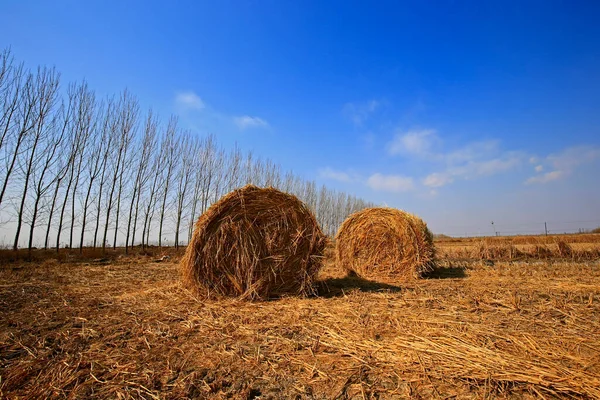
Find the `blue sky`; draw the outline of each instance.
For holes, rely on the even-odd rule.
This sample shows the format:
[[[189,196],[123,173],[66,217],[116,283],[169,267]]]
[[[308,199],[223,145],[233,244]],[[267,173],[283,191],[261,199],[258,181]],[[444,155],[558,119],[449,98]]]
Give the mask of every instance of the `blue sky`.
[[[501,231],[539,230],[545,220],[554,231],[600,226],[600,12],[600,2],[484,2],[220,1],[47,1],[5,0],[0,3],[0,48],[11,47],[15,57],[31,67],[41,64],[56,66],[65,82],[86,79],[99,95],[113,94],[127,88],[138,96],[143,107],[152,107],[166,119],[172,112],[180,115],[182,125],[200,134],[214,133],[224,145],[251,150],[311,179],[374,201],[420,214],[437,233],[490,233],[492,219]]]

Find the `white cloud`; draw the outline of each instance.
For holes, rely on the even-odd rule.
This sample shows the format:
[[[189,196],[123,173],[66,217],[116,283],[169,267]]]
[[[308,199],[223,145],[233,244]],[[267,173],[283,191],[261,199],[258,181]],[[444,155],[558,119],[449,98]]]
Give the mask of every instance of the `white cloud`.
[[[425,130],[414,130],[404,133],[400,132],[396,134],[392,140],[388,143],[386,147],[389,154],[394,155],[406,153],[420,156],[424,156],[430,154],[434,143],[438,141],[435,130],[427,129]]]
[[[565,176],[565,172],[556,170],[556,171],[547,172],[547,173],[540,175],[532,177],[531,177],[525,181],[526,184],[545,183],[551,182],[552,181],[557,180]]]
[[[205,108],[205,105],[201,98],[195,93],[191,91],[187,91],[183,92],[179,92],[176,94],[175,101],[178,106],[185,109],[201,110]]]
[[[499,157],[489,160],[482,160],[472,161],[460,165],[448,167],[446,170],[429,174],[423,181],[424,185],[430,187],[439,187],[444,186],[453,182],[457,179],[474,179],[478,177],[489,176],[508,171],[516,167],[521,164],[523,157],[522,153],[514,152],[507,152]]]
[[[479,177],[492,175],[508,171],[519,166],[527,157],[523,152],[509,152],[500,150],[499,142],[495,140],[487,140],[472,142],[449,151],[443,151],[441,139],[433,129],[424,129],[397,133],[385,148],[390,155],[402,155],[406,157],[415,158],[420,161],[425,160],[431,165],[437,165],[440,169],[430,173],[422,179],[423,185],[432,188],[445,186],[459,179],[473,179]]]
[[[488,140],[469,143],[451,151],[441,151],[442,145],[442,140],[434,129],[423,129],[421,130],[413,130],[406,132],[398,132],[386,146],[387,152],[391,155],[398,155],[413,156],[425,159],[428,161],[441,162],[450,165],[456,165],[493,157],[499,153],[499,143],[495,140]]]
[[[469,162],[476,160],[487,159],[495,156],[500,153],[498,140],[486,140],[484,141],[471,142],[462,147],[447,153],[441,154],[440,157],[449,164],[457,164]]]
[[[465,167],[468,171],[472,172],[472,174],[464,174],[468,178],[474,176],[488,176],[508,171],[516,167],[520,164],[522,159],[519,153],[507,153],[501,157],[492,160],[475,162],[468,163]]]
[[[375,190],[381,191],[398,192],[403,192],[410,191],[414,189],[414,183],[412,178],[399,175],[384,175],[379,173],[375,173],[369,177],[367,181],[367,185],[371,188]]]
[[[319,170],[319,177],[323,179],[327,179],[336,180],[342,182],[351,182],[357,180],[348,173],[334,170],[330,166]]]
[[[543,184],[558,180],[568,176],[573,173],[575,169],[584,164],[590,163],[600,158],[600,147],[594,146],[575,146],[564,149],[561,153],[548,155],[544,161],[546,165],[551,166],[553,170],[544,174],[532,176],[525,181],[525,184]],[[541,164],[535,167],[535,172],[543,172],[544,166]]]
[[[357,126],[360,126],[381,106],[381,102],[377,100],[369,100],[369,101],[357,103],[347,103],[343,106],[342,113]]]
[[[248,128],[268,127],[269,126],[268,122],[263,119],[258,117],[254,117],[245,115],[245,116],[234,117],[233,121],[240,130],[244,130]]]
[[[593,146],[574,146],[576,147],[571,147],[564,150],[558,154],[552,154],[547,157],[548,161],[557,169],[562,170],[569,171],[573,170],[582,164],[588,163],[600,158],[600,148]]]
[[[433,173],[424,178],[423,183],[425,186],[432,187],[441,187],[453,182],[454,180],[451,174],[447,173]]]

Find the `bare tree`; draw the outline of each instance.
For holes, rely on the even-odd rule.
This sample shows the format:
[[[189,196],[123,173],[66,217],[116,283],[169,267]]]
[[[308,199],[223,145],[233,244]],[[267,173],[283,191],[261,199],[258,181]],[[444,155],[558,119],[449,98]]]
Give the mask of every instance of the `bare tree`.
[[[71,219],[69,239],[69,248],[73,248],[73,236],[76,217],[76,197],[82,170],[84,167],[84,162],[89,162],[91,146],[89,142],[91,136],[95,129],[96,119],[96,102],[94,93],[89,90],[85,82],[75,89],[76,93],[76,104],[74,129],[82,144],[81,148],[74,160],[75,164],[73,165],[74,177],[73,188],[71,198]]]
[[[217,202],[224,193],[226,186],[225,187],[226,164],[226,154],[224,148],[219,148],[215,154],[211,164],[212,174],[212,203]]]
[[[203,213],[207,210],[210,200],[211,192],[215,174],[216,176],[217,152],[216,145],[214,136],[210,135],[205,139],[202,154],[203,169],[204,173],[202,178],[201,189],[201,213]]]
[[[119,224],[119,219],[121,208],[121,204],[123,189],[125,184],[124,180],[129,176],[128,172],[132,161],[128,154],[132,141],[135,136],[139,112],[139,106],[137,100],[131,97],[127,91],[124,95],[124,102],[123,115],[120,128],[122,133],[121,137],[123,138],[123,164],[120,170],[117,197],[117,202],[115,224],[115,230],[113,242],[113,249],[116,249]]]
[[[30,72],[24,73],[21,66],[14,74],[14,87],[12,92],[5,92],[8,98],[5,102],[6,106],[3,113],[3,130],[2,137],[3,145],[6,154],[5,161],[6,166],[0,193],[0,205],[1,205],[7,190],[10,179],[20,155],[23,153],[23,145],[28,137],[31,129],[33,129],[35,116],[34,77]],[[24,78],[21,76],[25,74]]]
[[[64,130],[60,129],[59,122],[56,115],[47,128],[49,132],[44,139],[43,143],[43,147],[40,152],[40,163],[32,171],[32,176],[34,180],[34,201],[32,214],[30,224],[28,247],[29,254],[31,254],[35,229],[41,202],[43,198],[52,185],[63,175],[64,166],[59,162],[61,161],[60,152],[65,148],[64,143],[66,134]]]
[[[194,178],[192,197],[190,203],[190,217],[188,225],[188,232],[187,243],[191,240],[194,225],[197,218],[197,213],[202,200],[201,194],[203,181],[205,177],[207,166],[207,157],[204,156],[205,140],[196,141],[196,142],[192,156],[193,158],[192,162],[193,166],[193,180]]]
[[[0,197],[0,205],[1,205],[14,163],[19,152],[20,146],[25,135],[20,136],[21,141],[13,139],[20,139],[15,128],[15,124],[20,102],[22,87],[22,79],[23,69],[22,65],[15,68],[13,64],[13,60],[9,51],[5,50],[0,56],[0,157],[4,156],[8,157],[2,162],[9,160],[8,154],[13,154],[12,162],[7,167]],[[15,151],[11,153],[7,147],[11,145],[15,145]]]
[[[226,180],[226,192],[229,192],[239,187],[243,181],[244,177],[242,173],[243,161],[242,162],[243,156],[236,143],[233,150],[229,154],[227,158],[227,164],[225,176]]]
[[[58,165],[56,169],[57,174],[53,182],[55,186],[50,208],[48,215],[47,225],[44,243],[44,248],[47,249],[49,245],[50,232],[53,220],[53,216],[56,205],[61,184],[69,170],[71,163],[72,150],[71,139],[68,133],[68,126],[72,116],[73,96],[69,95],[66,103],[63,101],[59,111],[60,131],[60,135],[63,139],[63,145],[61,151],[58,155]]]
[[[100,126],[96,123],[94,126],[94,133],[90,139],[88,146],[88,153],[86,167],[86,177],[87,187],[85,191],[85,196],[83,202],[81,228],[79,248],[81,254],[83,249],[88,214],[94,185],[98,178],[101,177],[102,173],[105,168],[108,159],[110,148],[110,138],[109,131]],[[101,120],[106,122],[106,117],[101,114],[101,111],[96,111],[96,121]]]
[[[103,144],[102,161],[99,174],[100,178],[99,185],[97,190],[96,217],[93,244],[93,248],[97,248],[97,241],[100,224],[100,219],[102,208],[102,196],[104,192],[104,187],[109,176],[110,172],[108,168],[114,141],[116,140],[112,127],[115,108],[114,99],[109,99],[106,107],[102,125]]]
[[[135,170],[135,178],[132,187],[132,194],[130,203],[125,246],[126,254],[128,250],[130,232],[132,236],[131,246],[133,247],[135,242],[135,234],[137,222],[140,199],[144,188],[150,177],[148,171],[150,168],[150,161],[156,145],[157,131],[157,121],[154,117],[152,111],[149,111],[145,124],[144,135],[134,154],[134,161],[137,156],[137,163],[134,168]],[[132,219],[133,217],[133,231],[131,231]]]
[[[56,100],[56,94],[59,83],[59,78],[54,69],[39,68],[35,78],[35,83],[26,94],[26,102],[34,104],[32,133],[29,137],[28,148],[26,155],[26,162],[24,168],[24,179],[23,190],[17,215],[17,223],[13,249],[17,251],[20,233],[22,226],[26,199],[29,186],[33,171],[40,158],[38,154],[38,149],[47,132],[46,127],[47,119]]]
[[[158,237],[158,244],[160,248],[162,245],[162,236],[167,204],[171,181],[176,165],[178,153],[178,144],[176,136],[177,128],[177,117],[171,117],[167,126],[167,130],[161,146],[161,155],[162,153],[161,166],[162,170],[161,177],[161,183],[163,187],[162,194],[162,200],[160,212],[159,230]]]
[[[186,132],[181,137],[179,147],[181,150],[181,161],[177,169],[176,178],[177,185],[176,188],[176,207],[175,230],[175,248],[179,248],[179,236],[183,212],[188,188],[192,179],[192,175],[194,164],[194,154],[196,151],[196,142],[191,139],[190,134]]]
[[[107,203],[102,248],[105,252],[111,213],[113,209],[113,202],[115,199],[115,191],[118,190],[116,215],[115,232],[113,247],[116,247],[116,240],[118,232],[118,220],[120,209],[121,191],[123,183],[123,175],[128,151],[134,131],[134,126],[137,115],[138,108],[137,101],[132,98],[126,90],[121,97],[116,108],[116,116],[111,122],[110,130],[115,139],[114,143],[117,147],[116,152],[111,159],[112,163],[112,177]]]
[[[68,90],[69,102],[72,108],[72,113],[70,113],[67,122],[67,128],[69,132],[69,138],[70,144],[67,171],[66,175],[67,181],[67,185],[64,192],[64,196],[60,210],[57,230],[56,243],[56,250],[58,253],[60,246],[60,240],[63,228],[65,213],[68,204],[72,194],[71,190],[76,180],[78,181],[85,152],[86,142],[86,137],[84,137],[88,132],[81,128],[80,122],[82,107],[81,102],[86,100],[81,94],[80,87],[72,83]],[[71,225],[74,225],[75,213],[74,206],[72,206]],[[73,189],[73,198],[75,195]],[[69,246],[72,246],[71,240]]]
[[[158,188],[161,175],[159,171],[162,163],[162,150],[158,152],[155,145],[151,157],[151,166],[147,174],[152,177],[151,182],[149,186],[146,200],[146,204],[143,211],[144,213],[144,222],[142,230],[142,248],[149,244],[150,231],[158,197]],[[157,121],[154,125],[153,129],[157,130]]]

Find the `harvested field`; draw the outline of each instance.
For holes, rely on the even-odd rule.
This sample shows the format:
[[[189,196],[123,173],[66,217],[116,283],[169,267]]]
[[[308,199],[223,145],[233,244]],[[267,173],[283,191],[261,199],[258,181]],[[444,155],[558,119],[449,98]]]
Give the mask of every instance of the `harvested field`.
[[[472,238],[441,238],[435,240],[436,249],[441,258],[457,260],[478,260],[483,259],[512,261],[537,259],[541,260],[558,259],[575,261],[594,260],[600,258],[600,234],[571,234],[569,235],[532,236],[500,237]]]
[[[11,398],[259,398],[381,398],[600,398],[600,265],[597,259],[579,262],[568,260],[497,262],[441,260],[439,267],[424,280],[394,286],[348,277],[331,265],[322,270],[318,298],[285,298],[261,303],[235,300],[199,300],[179,284],[177,257],[158,263],[158,255],[123,257],[95,263],[81,261],[28,263],[17,262],[0,264],[0,397]]]

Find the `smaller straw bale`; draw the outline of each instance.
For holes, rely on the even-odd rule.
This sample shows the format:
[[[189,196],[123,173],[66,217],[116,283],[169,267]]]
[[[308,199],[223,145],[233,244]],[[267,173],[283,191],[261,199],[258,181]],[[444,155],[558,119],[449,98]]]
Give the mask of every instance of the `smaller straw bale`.
[[[424,221],[416,216],[401,210],[390,208],[368,208],[355,213],[349,216],[340,227],[336,236],[336,260],[339,266],[364,278],[371,279],[381,279],[389,281],[405,281],[421,277],[433,268],[435,255],[432,235]]]
[[[200,293],[239,297],[246,299],[266,299],[286,294],[305,295],[313,293],[313,282],[321,266],[326,239],[311,211],[295,196],[270,188],[261,188],[249,185],[225,195],[208,209],[197,221],[193,235],[180,265],[184,285]]]

